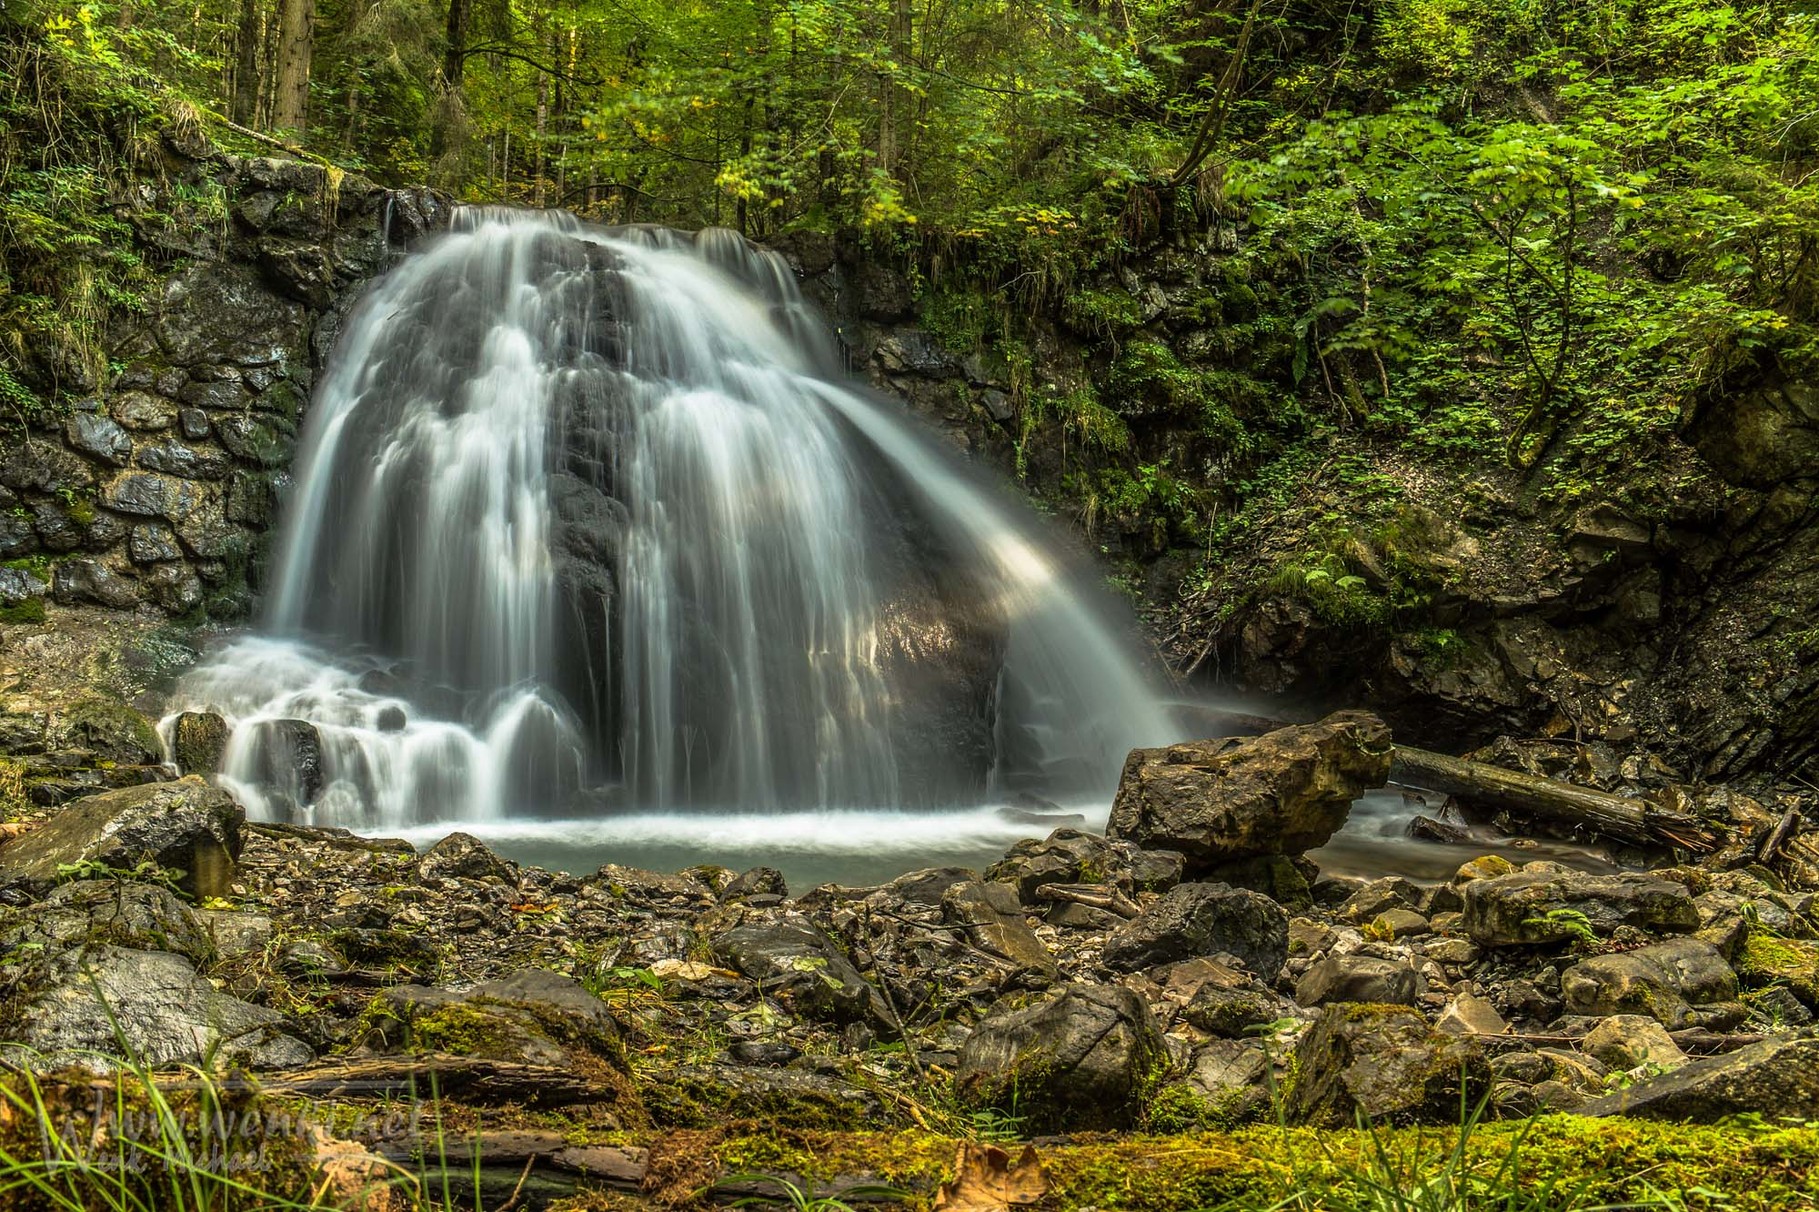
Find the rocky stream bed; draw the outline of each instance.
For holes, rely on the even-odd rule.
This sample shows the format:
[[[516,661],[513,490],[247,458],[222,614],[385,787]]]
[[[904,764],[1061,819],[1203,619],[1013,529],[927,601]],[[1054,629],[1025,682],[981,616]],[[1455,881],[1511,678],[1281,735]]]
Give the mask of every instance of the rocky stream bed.
[[[702,865],[669,874],[609,865],[582,876],[517,865],[458,832],[429,849],[327,829],[254,822],[204,774],[224,730],[204,716],[177,723],[175,778],[148,723],[128,707],[88,700],[5,716],[12,817],[0,855],[0,1040],[15,1082],[34,1072],[83,1124],[86,1093],[126,1056],[143,1069],[232,1073],[264,1106],[294,1108],[352,1169],[431,1152],[458,1170],[475,1158],[505,1196],[597,1206],[684,1202],[724,1175],[755,1171],[847,1184],[885,1176],[924,1199],[979,1166],[999,1205],[1171,1207],[1207,1201],[1285,1147],[1258,1134],[1460,1121],[1463,1109],[1530,1121],[1569,1155],[1589,1142],[1745,1168],[1755,1199],[1812,1200],[1819,1087],[1819,833],[1807,833],[1801,798],[1676,786],[1595,746],[1509,742],[1488,756],[1606,790],[1698,824],[1716,844],[1704,855],[1619,845],[1620,871],[1509,861],[1473,850],[1491,828],[1451,811],[1423,826],[1460,842],[1458,872],[1443,882],[1325,877],[1302,855],[1340,828],[1354,799],[1391,775],[1390,730],[1368,713],[1131,755],[1105,837],[1065,828],[1019,843],[989,868],[915,870],[878,887],[789,888],[777,872]],[[1754,1124],[1756,1136],[1662,1137],[1644,1123]],[[743,1179],[718,1189],[726,1200],[755,1190]],[[1014,1141],[1040,1150],[1020,1172]]]

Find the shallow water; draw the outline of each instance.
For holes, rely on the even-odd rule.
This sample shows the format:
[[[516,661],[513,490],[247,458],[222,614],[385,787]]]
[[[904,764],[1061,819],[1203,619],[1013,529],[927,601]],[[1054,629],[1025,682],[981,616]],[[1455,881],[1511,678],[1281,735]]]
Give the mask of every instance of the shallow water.
[[[932,812],[810,811],[769,814],[725,812],[652,813],[582,820],[478,822],[463,828],[512,860],[557,871],[588,875],[606,863],[669,872],[704,862],[742,870],[761,865],[781,870],[795,894],[825,882],[868,887],[921,867],[960,866],[982,871],[1020,839],[1044,836],[1060,826],[1101,831],[1110,810],[1102,803],[1076,803],[1042,815],[1004,806]],[[1393,788],[1367,794],[1355,803],[1345,826],[1327,845],[1309,854],[1325,874],[1373,878],[1397,874],[1420,882],[1447,879],[1465,860],[1496,853],[1518,863],[1545,858],[1592,870],[1616,869],[1600,851],[1575,845],[1491,837],[1465,846],[1409,838],[1405,832],[1412,817],[1437,811]],[[443,825],[413,828],[400,834],[423,849],[451,831]]]

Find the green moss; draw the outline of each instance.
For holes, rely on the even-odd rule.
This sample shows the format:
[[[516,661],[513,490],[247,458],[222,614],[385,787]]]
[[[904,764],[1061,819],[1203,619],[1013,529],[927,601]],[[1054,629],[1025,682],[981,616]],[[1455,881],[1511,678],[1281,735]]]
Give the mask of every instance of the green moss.
[[[1783,938],[1758,929],[1750,931],[1734,965],[1745,988],[1756,988],[1777,983],[1786,984],[1807,1006],[1819,1005],[1819,943]]]
[[[25,625],[41,624],[46,621],[46,607],[42,598],[32,597],[10,604],[0,606],[0,624]]]
[[[140,713],[121,702],[98,697],[80,701],[65,714],[64,729],[76,744],[96,750],[99,755],[117,761],[133,761],[156,760],[162,753],[162,743],[151,723]]]
[[[520,1054],[524,1031],[522,1026],[501,1015],[490,1013],[466,1003],[456,1003],[428,1013],[414,1016],[409,1025],[409,1035],[415,1046],[426,1050],[500,1059],[513,1058]]]

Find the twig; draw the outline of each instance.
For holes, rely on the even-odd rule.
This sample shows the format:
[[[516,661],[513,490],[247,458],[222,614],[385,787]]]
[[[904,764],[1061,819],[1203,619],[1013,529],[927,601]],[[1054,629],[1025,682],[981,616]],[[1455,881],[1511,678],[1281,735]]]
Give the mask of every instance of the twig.
[[[538,1154],[532,1153],[526,1159],[524,1166],[509,1198],[494,1211],[497,1212],[511,1212],[520,1202],[522,1191],[530,1173],[538,1158]]]

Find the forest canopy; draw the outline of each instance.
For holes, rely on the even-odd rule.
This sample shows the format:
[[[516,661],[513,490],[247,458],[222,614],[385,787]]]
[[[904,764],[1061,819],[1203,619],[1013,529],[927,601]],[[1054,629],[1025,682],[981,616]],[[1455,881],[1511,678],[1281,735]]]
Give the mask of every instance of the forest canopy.
[[[46,341],[94,358],[82,335],[111,310],[134,306],[144,270],[119,228],[118,201],[158,138],[204,137],[253,154],[284,148],[397,185],[431,183],[468,200],[566,207],[605,221],[731,226],[762,240],[799,228],[846,232],[908,265],[935,306],[944,276],[1027,309],[1057,306],[1105,339],[1130,382],[1198,400],[1210,432],[1255,463],[1289,450],[1310,416],[1415,441],[1427,452],[1497,453],[1518,465],[1622,463],[1696,393],[1731,376],[1808,371],[1819,356],[1819,6],[1797,0],[1492,0],[1250,0],[776,0],[714,4],[640,0],[124,0],[74,5],[24,0],[4,16],[0,316],[8,362],[0,394],[18,400],[27,344]],[[1251,301],[1209,308],[1238,357],[1214,379],[1122,334],[1135,327],[1129,299],[1082,289],[1086,279],[1176,231],[1230,230],[1230,276]],[[1089,409],[1064,415],[1090,452],[1127,464],[1116,489],[1190,521],[1208,474],[1133,448],[1124,420]]]

